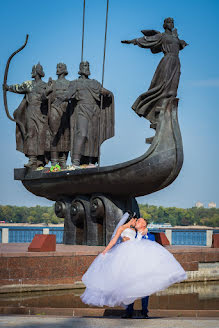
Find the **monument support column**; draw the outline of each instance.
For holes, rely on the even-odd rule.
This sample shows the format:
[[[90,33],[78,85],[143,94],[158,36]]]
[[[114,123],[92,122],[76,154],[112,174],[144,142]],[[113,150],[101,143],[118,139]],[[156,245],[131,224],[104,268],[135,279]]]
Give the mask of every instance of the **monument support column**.
[[[129,197],[117,198],[108,196],[101,194],[94,195],[85,196],[79,195],[72,199],[63,199],[55,203],[55,212],[57,216],[64,219],[64,230],[63,243],[66,244],[78,245],[103,246],[108,244],[115,228],[125,211],[129,210],[136,213],[138,216],[140,215],[138,205],[135,198]]]

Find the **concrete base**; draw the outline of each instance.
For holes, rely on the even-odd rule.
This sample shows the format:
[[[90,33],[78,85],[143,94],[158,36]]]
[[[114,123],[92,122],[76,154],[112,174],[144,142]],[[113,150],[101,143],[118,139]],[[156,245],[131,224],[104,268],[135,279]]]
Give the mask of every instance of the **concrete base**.
[[[27,252],[28,244],[0,244],[0,290],[4,290],[4,292],[10,291],[11,286],[16,287],[21,291],[33,288],[42,286],[43,290],[47,286],[58,285],[75,287],[81,280],[82,275],[86,272],[87,268],[104,248],[100,246],[62,245],[57,245],[57,252],[51,252],[40,253],[32,252]],[[166,248],[170,251],[181,264],[186,271],[193,272],[198,272],[203,263],[214,263],[219,262],[219,249],[203,247],[191,247],[167,246]],[[190,274],[191,281],[195,281],[195,275],[199,280],[212,280],[207,275],[208,270],[204,273],[200,275]],[[215,269],[213,266],[213,278],[219,280],[219,274],[215,274]]]

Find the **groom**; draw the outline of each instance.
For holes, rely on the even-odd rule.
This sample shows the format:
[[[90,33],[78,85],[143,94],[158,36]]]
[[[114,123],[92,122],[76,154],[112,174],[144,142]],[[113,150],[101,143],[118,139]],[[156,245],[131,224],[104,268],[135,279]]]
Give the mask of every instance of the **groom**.
[[[136,238],[139,239],[148,239],[150,240],[155,241],[155,236],[152,234],[147,232],[147,222],[145,219],[141,218],[139,218],[136,223],[135,228],[137,230],[135,239]],[[142,310],[141,312],[144,319],[148,318],[148,306],[149,296],[145,296],[147,297],[142,298]],[[126,313],[121,317],[125,319],[129,318],[132,318],[133,314],[134,303],[130,304],[129,304],[126,309]]]

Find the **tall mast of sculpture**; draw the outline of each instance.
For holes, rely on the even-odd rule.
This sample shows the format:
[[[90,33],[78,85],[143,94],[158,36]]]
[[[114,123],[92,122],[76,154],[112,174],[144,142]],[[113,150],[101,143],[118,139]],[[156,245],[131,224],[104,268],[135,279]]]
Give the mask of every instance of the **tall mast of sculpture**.
[[[104,47],[103,63],[102,74],[102,86],[103,88],[104,78],[105,66],[105,62],[106,46],[107,33],[108,19],[108,14],[109,4],[109,0],[107,0],[106,18],[105,29]],[[102,109],[102,104],[101,107]]]
[[[85,0],[83,2],[83,16],[82,31],[82,43],[81,58],[81,63],[83,60],[83,56],[84,42],[84,32],[85,18]]]
[[[107,0],[106,17],[105,30],[104,47],[103,63],[102,72],[102,89],[103,87],[104,79],[105,67],[105,63],[106,47],[107,32],[108,22],[108,16],[109,4],[109,0]],[[100,145],[99,143],[99,147],[98,162],[98,166],[100,166]],[[101,95],[101,104],[100,108],[102,112],[103,104],[103,95]],[[99,126],[100,128],[100,123]]]

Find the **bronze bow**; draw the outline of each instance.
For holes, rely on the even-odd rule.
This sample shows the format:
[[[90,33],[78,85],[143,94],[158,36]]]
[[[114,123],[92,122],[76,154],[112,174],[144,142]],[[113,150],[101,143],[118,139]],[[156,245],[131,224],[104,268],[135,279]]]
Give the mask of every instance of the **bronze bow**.
[[[4,105],[6,113],[7,116],[10,120],[15,121],[15,119],[11,117],[11,116],[8,109],[7,99],[7,95],[6,93],[7,91],[5,87],[7,83],[7,79],[9,67],[11,59],[25,47],[27,43],[29,35],[27,33],[25,43],[17,50],[11,54],[11,55],[8,59],[5,70],[4,76],[3,89],[3,93]]]

